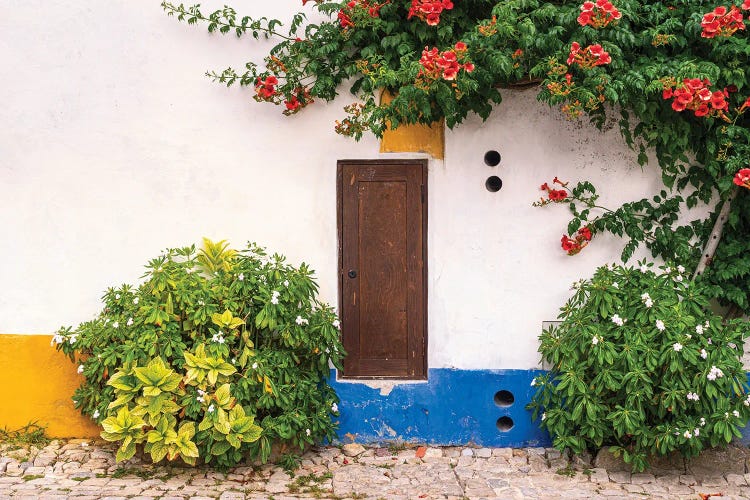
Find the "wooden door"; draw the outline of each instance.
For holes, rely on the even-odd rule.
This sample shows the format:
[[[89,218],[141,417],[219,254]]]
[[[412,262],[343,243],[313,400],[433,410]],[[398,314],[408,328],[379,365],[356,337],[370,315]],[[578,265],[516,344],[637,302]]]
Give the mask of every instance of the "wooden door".
[[[381,377],[423,379],[427,376],[426,361],[426,186],[427,160],[376,160],[372,161],[339,161],[338,176],[341,314],[343,342],[347,353],[344,363],[343,377]]]

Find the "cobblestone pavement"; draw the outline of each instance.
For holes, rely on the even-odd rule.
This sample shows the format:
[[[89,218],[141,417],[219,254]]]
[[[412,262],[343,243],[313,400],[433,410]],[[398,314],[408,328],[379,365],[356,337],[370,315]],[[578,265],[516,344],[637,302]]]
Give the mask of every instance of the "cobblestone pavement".
[[[710,451],[689,462],[674,456],[660,460],[647,473],[631,474],[623,464],[607,453],[601,453],[592,461],[585,457],[568,460],[555,450],[540,448],[515,449],[505,448],[416,447],[364,448],[357,444],[320,448],[303,455],[300,468],[291,475],[276,465],[249,465],[234,468],[225,474],[208,468],[192,468],[163,465],[156,466],[136,460],[115,464],[113,445],[82,440],[54,441],[43,449],[11,450],[0,448],[0,498],[57,499],[73,497],[80,499],[190,499],[219,498],[223,500],[320,498],[327,499],[393,499],[574,498],[679,498],[704,499],[721,494],[723,498],[750,498],[750,475],[747,470],[750,454],[746,448],[737,446],[721,451]]]

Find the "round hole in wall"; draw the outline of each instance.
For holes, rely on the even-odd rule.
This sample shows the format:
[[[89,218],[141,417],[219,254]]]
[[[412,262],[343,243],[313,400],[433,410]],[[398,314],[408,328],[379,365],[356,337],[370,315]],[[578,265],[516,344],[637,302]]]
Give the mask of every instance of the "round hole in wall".
[[[484,161],[487,166],[494,167],[499,164],[501,160],[501,156],[499,152],[494,150],[490,150],[485,153],[484,157]]]
[[[496,393],[494,397],[494,401],[497,406],[502,407],[509,407],[513,404],[515,399],[513,394],[509,391],[505,390],[501,390]]]
[[[511,430],[514,426],[514,422],[511,418],[507,416],[503,416],[498,419],[496,425],[500,432],[507,432]]]
[[[503,184],[501,179],[497,176],[490,176],[486,181],[485,186],[488,191],[493,192],[497,192],[501,189]]]

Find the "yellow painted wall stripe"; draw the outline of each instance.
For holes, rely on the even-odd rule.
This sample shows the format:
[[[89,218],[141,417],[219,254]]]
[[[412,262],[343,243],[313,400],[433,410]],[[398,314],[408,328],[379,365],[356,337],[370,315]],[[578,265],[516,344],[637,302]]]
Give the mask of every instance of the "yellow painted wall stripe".
[[[65,356],[50,346],[52,337],[48,335],[20,335],[0,334],[0,427],[14,430],[33,422],[45,427],[48,436],[59,438],[73,437],[80,438],[98,437],[100,429],[92,420],[81,415],[73,406],[71,398],[74,391],[83,380],[83,376],[76,373],[77,367]]]
[[[431,126],[418,124],[408,125],[402,125],[395,130],[387,129],[384,134],[380,144],[380,153],[387,153],[409,152],[422,153],[426,153],[437,159],[443,159],[445,146],[444,129],[444,121],[434,122]],[[385,91],[381,97],[381,102],[388,102],[393,98]]]

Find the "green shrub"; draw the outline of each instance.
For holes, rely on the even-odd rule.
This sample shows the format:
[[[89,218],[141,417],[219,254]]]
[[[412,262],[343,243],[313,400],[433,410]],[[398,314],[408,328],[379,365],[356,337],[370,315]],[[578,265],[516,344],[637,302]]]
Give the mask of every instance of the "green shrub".
[[[529,407],[553,437],[555,447],[561,450],[568,448],[576,453],[610,444],[636,471],[645,469],[648,455],[666,454],[676,450],[687,456],[697,455],[704,447],[729,443],[750,416],[747,377],[741,362],[744,339],[748,334],[748,322],[739,320],[726,321],[711,313],[704,286],[683,277],[684,269],[663,267],[657,274],[647,265],[639,267],[605,266],[597,270],[592,279],[576,283],[574,295],[561,310],[561,323],[542,332],[539,351],[551,371],[531,382],[539,387]]]
[[[73,328],[61,328],[52,342],[79,365],[79,371],[87,378],[73,396],[75,406],[104,426],[103,438],[121,442],[118,459],[128,459],[140,444],[156,463],[166,457],[194,464],[198,459],[224,466],[234,465],[247,455],[267,460],[273,443],[302,449],[317,442],[334,439],[338,397],[326,381],[330,364],[339,368],[344,352],[339,339],[338,322],[332,309],[316,299],[318,288],[307,265],[292,267],[279,255],[268,256],[263,249],[252,244],[240,252],[228,249],[226,243],[205,241],[204,249],[197,253],[194,247],[171,249],[148,263],[144,282],[138,286],[123,285],[104,294],[104,310],[94,319]]]

